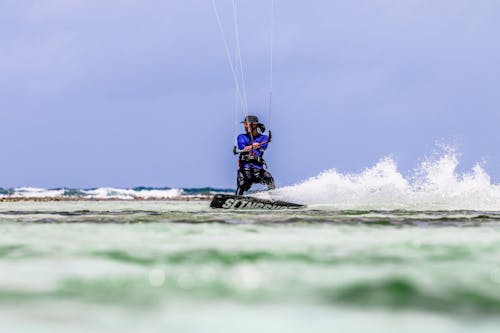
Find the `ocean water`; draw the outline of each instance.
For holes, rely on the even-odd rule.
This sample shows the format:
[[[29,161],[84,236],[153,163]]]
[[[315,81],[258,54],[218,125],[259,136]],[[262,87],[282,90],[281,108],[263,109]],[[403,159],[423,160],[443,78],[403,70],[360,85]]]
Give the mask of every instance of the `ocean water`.
[[[497,332],[500,324],[500,196],[498,187],[478,165],[464,174],[456,173],[458,159],[452,154],[423,164],[414,177],[403,177],[389,158],[358,174],[341,174],[333,169],[304,182],[269,193],[256,193],[261,197],[290,200],[308,204],[306,209],[295,211],[223,211],[210,209],[206,197],[220,190],[146,189],[108,189],[103,198],[91,198],[83,192],[104,190],[79,190],[78,198],[68,198],[65,190],[23,189],[4,190],[4,202],[0,202],[0,332],[7,332],[333,332],[423,332]],[[172,191],[169,199],[162,193],[147,200],[136,192]],[[67,201],[34,201],[41,198],[72,199]]]
[[[359,173],[344,174],[333,169],[327,170],[316,176],[294,185],[282,187],[274,191],[253,194],[261,198],[283,200],[310,205],[318,209],[323,205],[327,209],[362,210],[445,210],[495,211],[500,210],[500,184],[493,183],[490,177],[479,163],[470,170],[462,173],[458,173],[459,160],[455,151],[449,151],[433,159],[424,160],[411,175],[405,175],[400,172],[395,161],[390,158],[384,158],[374,165]],[[106,187],[86,189],[64,188],[49,189],[26,187],[20,188],[0,188],[0,201],[11,200],[121,200],[193,200],[208,199],[215,193],[234,193],[234,189],[200,188],[139,187],[123,189]]]

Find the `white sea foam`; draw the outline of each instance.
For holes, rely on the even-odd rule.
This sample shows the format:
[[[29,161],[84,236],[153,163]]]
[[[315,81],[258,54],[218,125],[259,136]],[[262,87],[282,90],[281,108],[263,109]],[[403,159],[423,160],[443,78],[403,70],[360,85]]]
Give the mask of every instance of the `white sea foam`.
[[[123,200],[146,199],[173,199],[183,196],[183,189],[129,189],[109,188],[109,187],[86,190],[76,190],[60,189],[50,190],[39,188],[24,187],[11,190],[4,194],[0,195],[0,198],[66,198],[99,199],[118,199]]]
[[[328,170],[315,177],[293,186],[283,187],[263,196],[270,196],[271,198],[296,202],[312,205],[326,205],[336,209],[373,209],[384,210],[401,209],[424,210],[479,210],[496,211],[500,210],[500,185],[492,184],[489,176],[478,163],[468,172],[460,174],[457,169],[459,163],[456,152],[447,151],[440,158],[423,162],[410,177],[404,177],[399,171],[396,164],[392,158],[383,158],[375,165],[360,173],[348,174],[342,174],[334,169]]]
[[[107,199],[112,198],[116,199],[131,200],[140,198],[143,199],[159,199],[180,197],[183,191],[179,189],[161,189],[142,190],[128,189],[106,188],[99,188],[94,190],[86,190],[82,191],[86,197],[94,199]]]
[[[394,160],[388,157],[359,173],[342,173],[334,169],[328,170],[299,184],[285,187],[270,192],[257,194],[259,197],[290,201],[327,209],[380,210],[402,209],[407,210],[467,210],[500,211],[500,184],[492,184],[490,177],[478,163],[468,172],[461,173],[457,171],[459,160],[456,153],[447,149],[440,157],[424,161],[410,176],[404,176],[399,170]],[[0,198],[41,198],[106,199],[134,200],[141,199],[171,199],[197,197],[205,197],[216,192],[211,189],[192,190],[143,188],[125,189],[107,187],[85,190],[54,189],[50,190],[38,188],[25,187],[2,191]]]
[[[18,188],[14,190],[12,194],[8,195],[4,195],[0,196],[0,197],[4,197],[8,196],[17,198],[22,197],[40,198],[49,197],[58,197],[63,195],[65,191],[64,189],[50,190],[45,189],[41,188],[25,187],[21,187],[23,188]]]

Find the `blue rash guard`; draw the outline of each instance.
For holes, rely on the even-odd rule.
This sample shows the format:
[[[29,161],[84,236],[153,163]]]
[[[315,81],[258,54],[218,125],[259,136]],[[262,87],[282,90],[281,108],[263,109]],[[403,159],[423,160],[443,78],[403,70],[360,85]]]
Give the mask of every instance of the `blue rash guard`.
[[[253,143],[261,143],[266,142],[258,149],[254,149],[248,154],[256,156],[263,156],[264,152],[268,146],[269,136],[260,134],[253,137]],[[240,134],[237,138],[237,145],[239,150],[243,150],[247,146],[252,144],[249,134]],[[262,169],[263,165],[252,163],[246,163],[240,164],[240,168],[248,169],[252,168],[257,169]]]

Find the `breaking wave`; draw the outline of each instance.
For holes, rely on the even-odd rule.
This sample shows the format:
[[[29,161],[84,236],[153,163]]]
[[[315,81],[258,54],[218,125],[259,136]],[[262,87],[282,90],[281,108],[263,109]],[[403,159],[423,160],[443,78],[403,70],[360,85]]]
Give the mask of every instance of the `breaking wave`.
[[[273,191],[252,194],[260,198],[289,201],[308,205],[312,208],[342,210],[393,210],[436,211],[465,210],[489,212],[500,211],[500,184],[493,184],[490,177],[479,163],[466,172],[458,172],[459,160],[458,155],[454,150],[446,148],[443,154],[423,162],[408,176],[403,175],[398,169],[397,163],[390,157],[382,158],[379,162],[359,173],[341,173],[335,169],[331,169],[295,185],[283,187]],[[47,189],[24,187],[25,188],[6,189],[0,188],[0,200],[179,200],[207,200],[217,193],[234,193],[234,189],[200,188],[168,188],[140,187],[125,189],[108,187],[88,189],[73,189],[67,188]]]
[[[500,210],[500,185],[492,184],[490,177],[480,165],[476,164],[469,172],[459,173],[457,169],[459,162],[457,155],[454,151],[448,150],[441,157],[423,162],[410,177],[404,177],[398,170],[397,165],[393,159],[388,157],[382,159],[375,165],[359,173],[349,174],[340,173],[334,169],[328,170],[315,177],[293,186],[284,187],[262,196],[268,196],[272,198],[312,205],[328,205],[336,209],[415,210],[471,210],[494,211]]]
[[[90,189],[71,189],[67,188],[51,189],[24,187],[25,188],[5,189],[0,189],[0,198],[5,199],[41,199],[52,200],[50,199],[79,200],[83,199],[92,200],[150,200],[173,199],[187,199],[206,198],[216,193],[227,191],[228,190],[220,190],[209,188],[183,189],[169,188],[161,188],[139,187],[130,189],[110,188],[109,187]]]

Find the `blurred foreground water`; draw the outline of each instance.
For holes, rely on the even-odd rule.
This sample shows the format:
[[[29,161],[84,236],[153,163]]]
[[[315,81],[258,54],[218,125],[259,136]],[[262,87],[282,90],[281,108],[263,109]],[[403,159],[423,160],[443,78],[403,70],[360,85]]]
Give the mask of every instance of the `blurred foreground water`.
[[[0,332],[263,332],[329,332],[333,331],[410,332],[434,331],[445,332],[497,332],[500,325],[500,212],[454,211],[341,211],[325,206],[313,206],[305,211],[263,212],[231,212],[210,210],[207,202],[16,202],[0,204]]]

